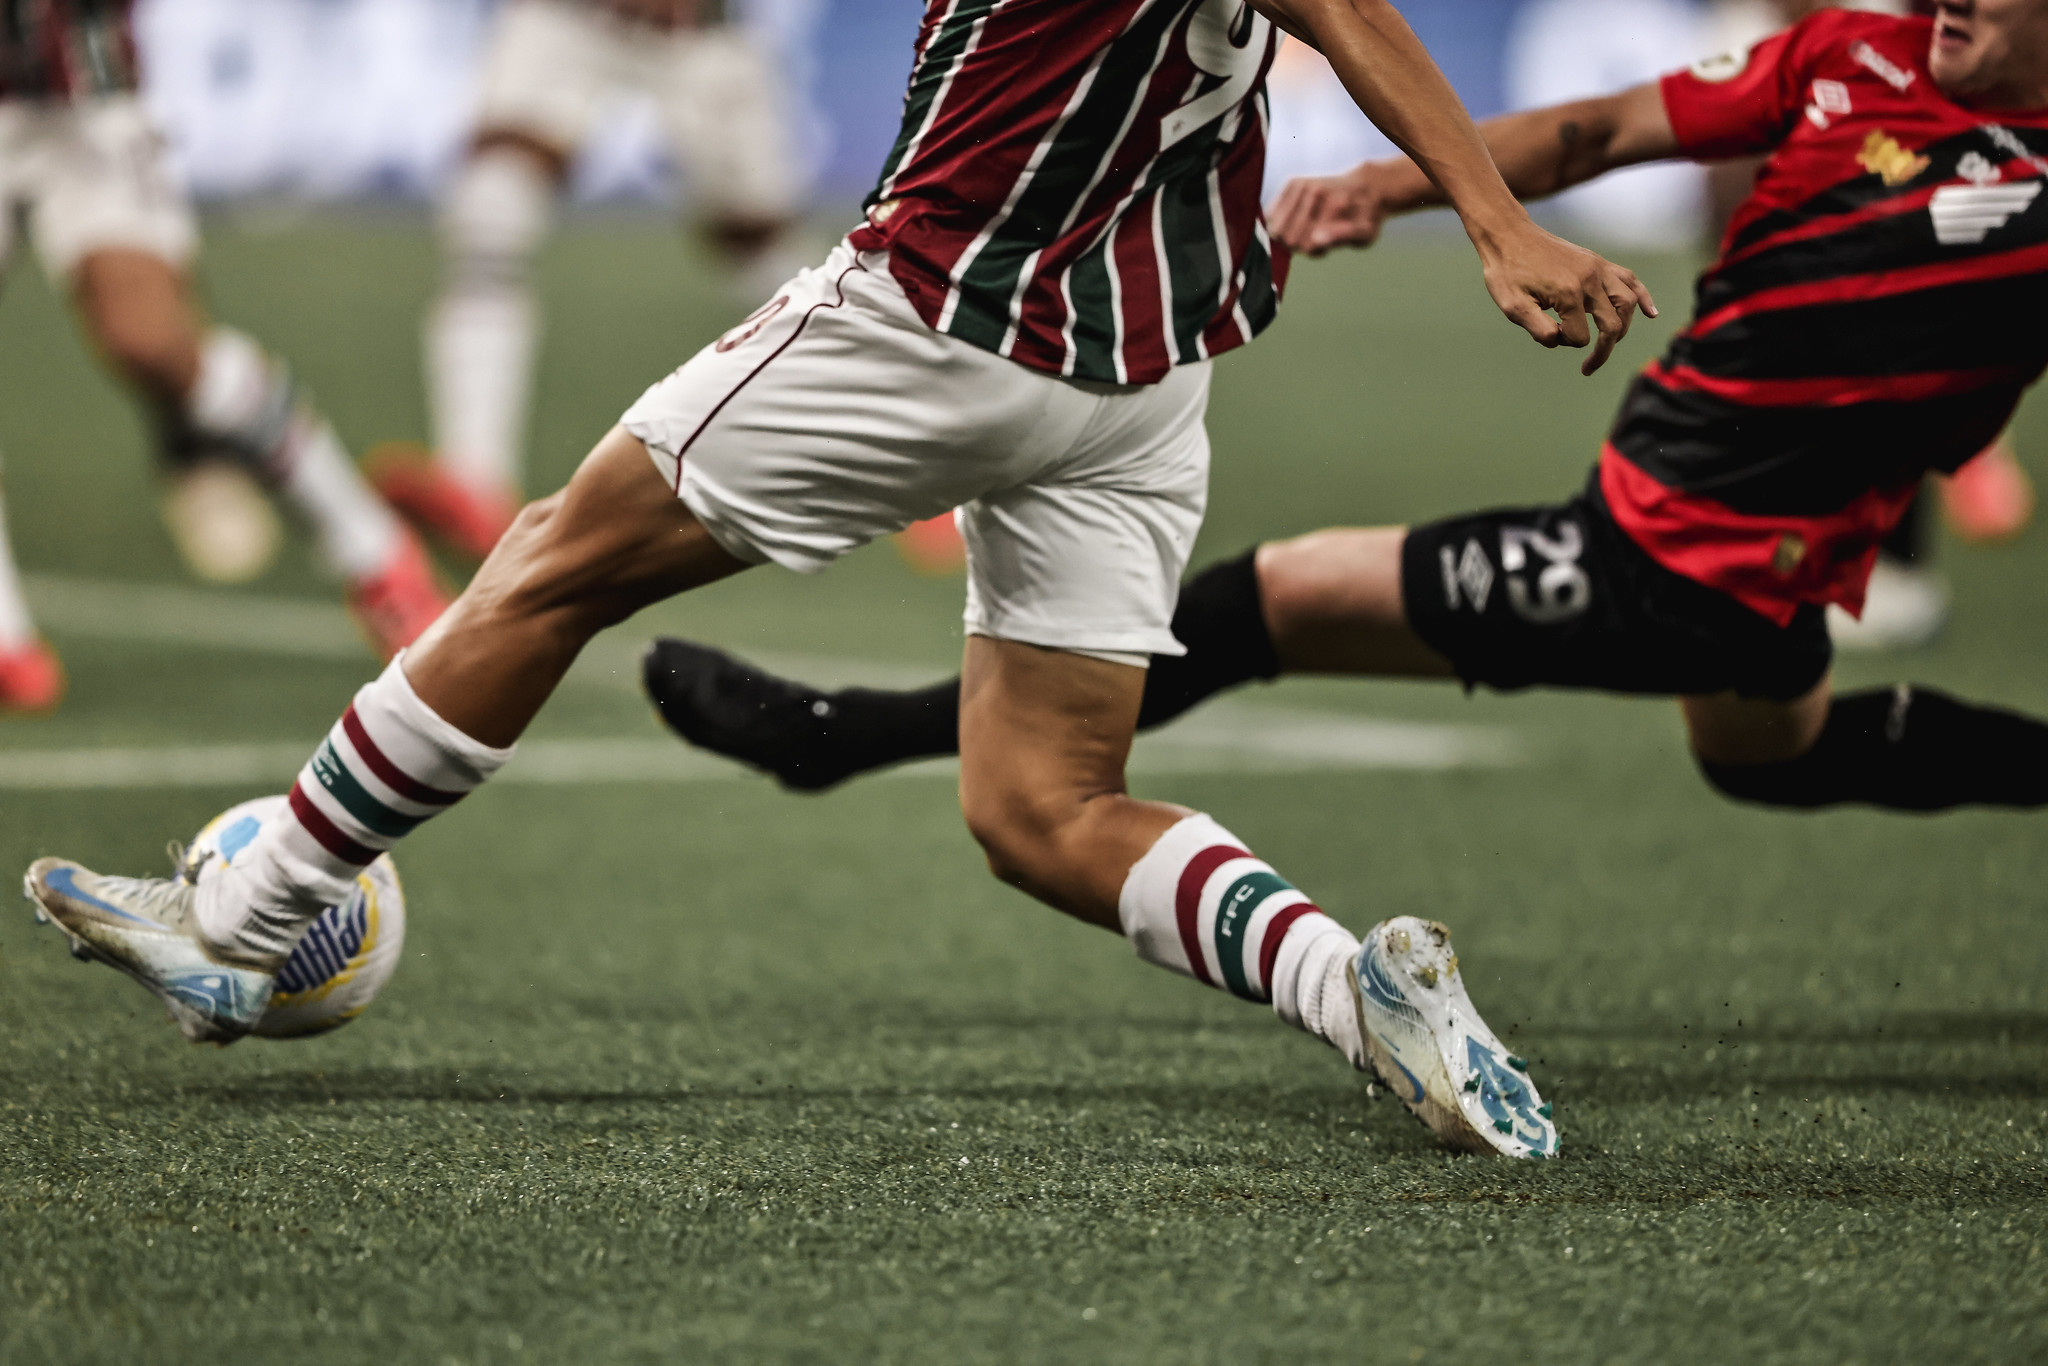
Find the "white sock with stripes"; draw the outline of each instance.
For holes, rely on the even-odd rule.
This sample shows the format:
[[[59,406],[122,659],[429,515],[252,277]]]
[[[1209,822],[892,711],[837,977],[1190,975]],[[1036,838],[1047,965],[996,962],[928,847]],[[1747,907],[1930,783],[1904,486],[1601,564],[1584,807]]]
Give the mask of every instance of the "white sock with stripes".
[[[1333,1044],[1356,1065],[1365,1066],[1363,1046],[1345,978],[1345,964],[1360,942],[1210,817],[1196,813],[1170,828],[1130,871],[1120,895],[1120,922],[1141,958],[1252,1001],[1270,1002],[1281,1019]]]
[[[229,328],[215,327],[205,336],[198,379],[186,400],[186,417],[195,431],[231,450],[314,526],[325,558],[344,578],[359,579],[383,571],[399,547],[403,533],[395,516],[367,484],[331,425],[299,397],[286,369],[248,336]]]
[[[513,749],[487,747],[464,734],[421,702],[402,670],[402,655],[364,687],[301,772],[289,796],[289,818],[267,824],[252,845],[247,863],[230,874],[202,880],[196,911],[202,931],[211,942],[257,956],[288,953],[303,929],[324,910],[345,900],[359,871],[425,820],[443,810],[491,777],[512,755]]]

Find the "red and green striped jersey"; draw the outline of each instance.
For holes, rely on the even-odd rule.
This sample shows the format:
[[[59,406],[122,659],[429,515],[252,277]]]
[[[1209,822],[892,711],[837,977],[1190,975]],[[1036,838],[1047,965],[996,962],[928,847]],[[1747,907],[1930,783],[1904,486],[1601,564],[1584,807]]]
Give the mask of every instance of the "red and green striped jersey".
[[[1097,381],[1143,384],[1247,341],[1271,321],[1277,308],[1276,258],[1259,209],[1267,117],[1264,83],[1276,43],[1272,24],[1242,0],[928,0],[900,130],[853,244],[889,250],[892,272],[929,326],[1037,370]]]
[[[131,0],[0,0],[0,98],[69,98],[132,91],[137,83],[137,63],[130,25]]]

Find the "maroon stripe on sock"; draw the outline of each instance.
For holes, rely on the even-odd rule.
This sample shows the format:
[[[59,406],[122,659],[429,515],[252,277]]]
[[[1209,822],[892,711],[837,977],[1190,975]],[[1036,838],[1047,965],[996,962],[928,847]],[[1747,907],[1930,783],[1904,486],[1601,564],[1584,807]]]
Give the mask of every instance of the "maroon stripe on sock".
[[[341,724],[355,748],[375,775],[390,788],[404,798],[424,804],[446,806],[458,801],[464,794],[447,792],[424,784],[406,774],[377,747],[360,721],[352,704],[341,719]]]
[[[1194,975],[1205,984],[1216,985],[1206,966],[1199,933],[1199,901],[1204,885],[1217,868],[1231,860],[1251,857],[1245,849],[1219,845],[1206,848],[1195,855],[1184,869],[1177,886],[1176,899],[1176,918],[1184,949]]]
[[[381,852],[353,841],[328,818],[305,794],[296,781],[288,798],[293,813],[300,823],[330,854],[343,861],[361,867],[373,862]]]
[[[1273,993],[1272,975],[1279,948],[1286,935],[1298,920],[1310,913],[1321,913],[1320,908],[1312,903],[1304,902],[1289,907],[1275,914],[1267,926],[1260,954],[1260,982],[1269,999]]]

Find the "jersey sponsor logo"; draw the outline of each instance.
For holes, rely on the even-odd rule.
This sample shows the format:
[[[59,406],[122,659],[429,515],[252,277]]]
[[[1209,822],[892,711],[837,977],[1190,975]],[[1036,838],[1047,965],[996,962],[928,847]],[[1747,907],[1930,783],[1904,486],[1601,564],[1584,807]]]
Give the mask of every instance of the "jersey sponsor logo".
[[[1501,560],[1510,607],[1524,619],[1538,625],[1552,624],[1582,614],[1590,603],[1591,581],[1578,562],[1584,550],[1583,536],[1577,522],[1559,521],[1555,537],[1532,527],[1503,527],[1501,534]]]
[[[1916,73],[1901,68],[1880,53],[1867,42],[1859,41],[1850,48],[1850,57],[1860,65],[1871,71],[1897,91],[1904,93],[1916,80]]]
[[[2005,184],[1947,185],[1936,191],[1929,205],[1937,239],[1943,246],[1974,245],[1983,242],[1988,235],[2028,208],[2040,193],[2042,183],[2039,179]]]
[[[1732,79],[1740,74],[1748,66],[1750,51],[1745,48],[1719,54],[1700,60],[1691,66],[1690,73],[1698,80],[1709,83],[1721,83]]]
[[[1852,113],[1853,107],[1849,89],[1843,82],[1828,79],[1817,79],[1811,82],[1809,103],[1804,115],[1815,127],[1824,130],[1830,127],[1833,118]]]
[[[1867,171],[1880,177],[1886,186],[1898,186],[1911,181],[1927,169],[1930,164],[1929,158],[1910,151],[1881,129],[1874,129],[1868,134],[1856,160]]]
[[[1956,170],[1957,175],[1975,185],[1983,186],[1997,183],[2003,178],[2000,169],[1979,152],[1971,151],[1965,153],[1959,160]]]
[[[1979,130],[1999,149],[2011,157],[2024,161],[2038,173],[2048,176],[2048,161],[2034,154],[2024,141],[2008,128],[2000,125],[1987,123],[1979,126]]]

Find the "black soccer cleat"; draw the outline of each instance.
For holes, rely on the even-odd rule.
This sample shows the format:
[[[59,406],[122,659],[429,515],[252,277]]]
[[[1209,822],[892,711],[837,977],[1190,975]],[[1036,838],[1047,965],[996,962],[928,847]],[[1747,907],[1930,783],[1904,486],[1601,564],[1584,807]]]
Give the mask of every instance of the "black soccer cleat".
[[[843,760],[832,725],[838,711],[830,694],[785,680],[713,648],[673,638],[655,638],[642,658],[642,685],[668,727],[690,744],[739,761],[773,776],[785,789],[808,792],[826,791],[861,769]]]

